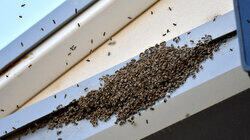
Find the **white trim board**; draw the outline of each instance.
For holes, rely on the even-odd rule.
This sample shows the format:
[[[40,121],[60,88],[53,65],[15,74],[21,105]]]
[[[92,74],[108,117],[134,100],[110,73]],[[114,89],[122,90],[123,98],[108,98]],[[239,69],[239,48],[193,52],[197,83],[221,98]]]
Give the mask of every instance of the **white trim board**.
[[[103,0],[96,3],[56,33],[51,37],[41,44],[33,51],[24,58],[10,70],[0,77],[0,108],[6,111],[0,113],[0,118],[1,118],[9,114],[15,110],[17,105],[21,106],[31,98],[78,62],[83,58],[88,55],[91,49],[93,50],[130,22],[133,20],[128,18],[129,17],[135,18],[158,0]],[[75,51],[69,50],[74,44],[76,47]],[[80,22],[80,27],[76,24]],[[93,43],[91,43],[91,39],[93,39]],[[106,32],[105,36],[102,35]],[[71,55],[67,54],[71,53]]]

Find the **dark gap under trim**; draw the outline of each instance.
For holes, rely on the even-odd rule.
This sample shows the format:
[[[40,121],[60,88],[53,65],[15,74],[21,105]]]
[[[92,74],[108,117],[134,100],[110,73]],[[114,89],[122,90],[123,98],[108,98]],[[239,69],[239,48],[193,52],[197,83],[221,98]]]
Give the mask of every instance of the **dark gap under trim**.
[[[181,140],[185,139],[192,140],[223,140],[221,139],[234,140],[238,139],[245,140],[250,139],[250,88],[234,96],[208,108],[181,121],[178,122],[155,133],[143,138],[143,140],[153,140],[158,139],[177,140]]]

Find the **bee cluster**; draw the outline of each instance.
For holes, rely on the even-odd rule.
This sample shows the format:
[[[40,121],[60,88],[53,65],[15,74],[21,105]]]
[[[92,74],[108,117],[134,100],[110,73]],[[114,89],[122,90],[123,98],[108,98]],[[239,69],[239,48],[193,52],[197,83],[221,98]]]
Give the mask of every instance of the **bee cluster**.
[[[85,96],[80,98],[70,105],[65,108],[63,112],[54,117],[49,121],[48,125],[50,129],[62,126],[62,124],[76,123],[78,121],[84,119],[90,120],[93,126],[98,125],[98,121],[108,121],[112,115],[117,115],[116,123],[121,125],[127,122],[135,123],[129,118],[140,111],[150,108],[150,110],[154,110],[151,106],[161,99],[167,97],[178,88],[185,83],[188,77],[192,76],[194,79],[196,74],[202,68],[201,63],[209,58],[213,59],[213,52],[218,50],[222,41],[212,42],[212,38],[210,35],[206,35],[197,43],[195,47],[190,48],[186,45],[182,47],[166,46],[165,42],[157,44],[141,53],[138,60],[133,59],[120,69],[111,75],[105,75],[100,78],[102,85],[98,90],[92,90]]]
[[[92,90],[88,92],[86,96],[82,96],[78,100],[74,100],[68,105],[62,108],[58,106],[58,110],[47,116],[46,119],[40,121],[28,128],[29,132],[45,126],[47,125],[49,129],[60,128],[70,123],[78,125],[78,121],[85,119],[89,120],[94,127],[98,125],[98,121],[108,121],[112,115],[116,116],[115,124],[123,125],[124,123],[128,122],[135,126],[134,115],[138,113],[140,117],[141,115],[140,111],[150,109],[151,111],[155,110],[152,106],[158,101],[162,100],[166,103],[172,93],[178,88],[185,83],[188,78],[191,77],[195,78],[197,73],[203,68],[201,64],[203,62],[207,59],[213,59],[213,52],[218,51],[221,44],[226,42],[226,40],[233,36],[225,37],[224,39],[214,40],[213,41],[210,35],[206,35],[193,47],[189,47],[185,45],[181,47],[175,47],[174,45],[166,46],[166,42],[163,42],[147,49],[142,53],[141,52],[138,59],[133,59],[124,66],[118,70],[116,70],[114,74],[102,76],[99,80],[102,83],[98,90]],[[181,39],[179,38],[175,38],[174,41]],[[145,121],[148,125],[148,120]],[[87,88],[84,89],[86,92]]]

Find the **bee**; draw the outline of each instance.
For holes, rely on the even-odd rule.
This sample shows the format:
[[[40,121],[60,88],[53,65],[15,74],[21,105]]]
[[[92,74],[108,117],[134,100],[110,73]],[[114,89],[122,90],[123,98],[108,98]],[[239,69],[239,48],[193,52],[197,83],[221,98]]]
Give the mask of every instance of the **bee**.
[[[164,99],[164,103],[168,102],[167,101],[167,99]]]
[[[60,135],[62,131],[57,131],[57,135]]]

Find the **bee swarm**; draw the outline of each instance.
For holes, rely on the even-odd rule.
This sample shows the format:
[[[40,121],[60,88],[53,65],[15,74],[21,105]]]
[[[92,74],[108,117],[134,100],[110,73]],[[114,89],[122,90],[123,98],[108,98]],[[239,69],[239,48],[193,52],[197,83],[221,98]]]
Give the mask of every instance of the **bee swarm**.
[[[208,59],[213,59],[213,52],[218,51],[221,44],[226,42],[227,38],[232,37],[231,36],[218,40],[212,40],[211,35],[205,35],[195,46],[190,48],[186,45],[181,47],[166,46],[166,42],[163,42],[147,49],[142,53],[140,53],[138,60],[133,59],[124,66],[111,75],[105,75],[99,78],[102,85],[98,90],[92,90],[88,92],[86,96],[82,96],[78,100],[74,100],[68,105],[50,114],[44,119],[37,122],[29,127],[25,132],[32,132],[47,125],[49,129],[60,128],[70,123],[77,125],[77,121],[85,119],[89,120],[94,127],[98,125],[98,121],[108,121],[112,115],[116,116],[115,124],[123,125],[127,121],[134,125],[133,117],[130,117],[136,114],[141,115],[140,111],[148,109],[153,110],[152,106],[158,101],[162,99],[165,103],[167,101],[166,97],[170,97],[169,95],[186,82],[189,77],[195,78],[196,73],[198,73],[202,67],[201,63]],[[181,38],[175,38],[175,40]]]

